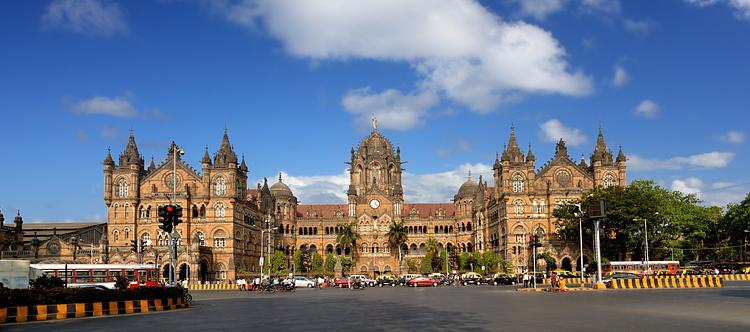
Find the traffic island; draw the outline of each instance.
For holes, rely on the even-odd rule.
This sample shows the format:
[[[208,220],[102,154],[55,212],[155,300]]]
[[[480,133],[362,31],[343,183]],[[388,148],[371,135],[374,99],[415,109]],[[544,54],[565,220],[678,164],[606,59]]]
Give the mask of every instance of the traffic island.
[[[61,320],[66,319],[89,317],[110,316],[171,310],[186,308],[190,305],[185,302],[183,298],[177,298],[117,301],[39,305],[25,306],[17,306],[0,308],[0,324],[9,323],[18,323],[36,321]]]

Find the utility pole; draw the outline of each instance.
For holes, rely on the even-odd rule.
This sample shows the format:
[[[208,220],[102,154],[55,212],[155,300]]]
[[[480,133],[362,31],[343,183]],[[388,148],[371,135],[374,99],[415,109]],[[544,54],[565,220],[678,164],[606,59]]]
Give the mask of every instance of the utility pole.
[[[174,262],[176,254],[176,240],[174,237],[174,233],[177,229],[171,229],[173,230],[167,234],[169,234],[170,248],[170,284],[174,284],[176,278],[175,273],[175,262]],[[184,151],[178,148],[176,144],[173,141],[172,145],[173,155],[173,175],[172,173],[173,180],[173,190],[172,205],[175,206],[177,205],[176,191],[177,181],[176,166],[176,162],[177,154],[183,155]]]

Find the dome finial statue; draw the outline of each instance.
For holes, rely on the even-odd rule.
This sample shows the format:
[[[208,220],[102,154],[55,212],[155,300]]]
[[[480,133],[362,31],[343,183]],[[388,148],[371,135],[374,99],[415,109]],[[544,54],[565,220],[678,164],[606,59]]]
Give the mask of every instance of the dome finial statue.
[[[374,131],[375,131],[379,130],[377,128],[377,120],[374,112],[372,115],[372,126]]]

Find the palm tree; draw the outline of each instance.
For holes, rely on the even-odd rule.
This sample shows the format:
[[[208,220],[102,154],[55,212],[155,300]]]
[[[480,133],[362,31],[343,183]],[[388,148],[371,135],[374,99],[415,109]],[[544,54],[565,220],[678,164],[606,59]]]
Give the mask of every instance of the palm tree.
[[[389,226],[389,229],[386,235],[388,239],[388,242],[393,248],[397,248],[399,253],[399,274],[401,274],[401,245],[408,240],[408,231],[404,225],[400,222],[393,220]]]
[[[337,243],[341,245],[345,252],[347,248],[351,248],[350,254],[353,261],[354,248],[356,248],[356,243],[360,236],[354,228],[356,223],[352,222],[350,223],[339,224],[340,230],[337,236]]]

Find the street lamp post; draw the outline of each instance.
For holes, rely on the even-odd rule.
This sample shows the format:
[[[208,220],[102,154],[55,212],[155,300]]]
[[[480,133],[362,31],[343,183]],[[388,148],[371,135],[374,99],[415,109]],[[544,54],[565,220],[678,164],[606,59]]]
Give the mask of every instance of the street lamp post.
[[[174,256],[176,256],[176,245],[175,240],[173,236],[177,229],[173,229],[169,234],[170,258],[170,284],[173,285],[176,278],[176,270],[174,264]],[[184,150],[177,148],[177,145],[173,142],[172,151],[173,149],[173,172],[172,177],[173,179],[172,184],[173,190],[172,205],[176,205],[176,188],[177,184],[176,163],[177,154],[184,155]]]
[[[647,220],[646,218],[638,219],[640,218],[637,218],[633,219],[634,222],[639,221],[643,221],[644,223],[644,261],[645,263],[644,272],[648,274],[651,270],[649,259],[648,238],[647,224]],[[658,211],[654,214],[658,215]]]
[[[583,213],[580,202],[576,204],[573,204],[578,208],[579,212],[577,213],[576,213],[579,219],[579,231],[580,257],[579,270],[581,273],[581,280],[583,280],[584,265],[583,260],[583,247],[582,226],[582,219]]]

